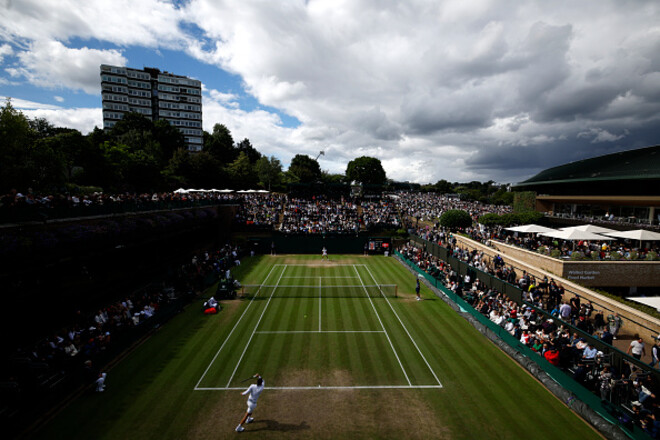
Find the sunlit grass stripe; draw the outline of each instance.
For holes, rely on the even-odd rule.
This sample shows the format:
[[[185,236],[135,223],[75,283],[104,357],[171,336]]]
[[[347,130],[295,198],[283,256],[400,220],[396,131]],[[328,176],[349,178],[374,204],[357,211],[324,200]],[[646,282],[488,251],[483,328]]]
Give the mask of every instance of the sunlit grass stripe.
[[[401,325],[420,355],[429,369],[433,375],[438,384],[438,385],[442,385],[440,381],[435,372],[418,346],[414,339],[410,334],[407,328],[401,320],[401,319],[389,300],[381,291],[382,296],[386,301],[392,311]],[[368,266],[365,266],[375,284],[378,284],[376,279],[370,270]]]
[[[365,293],[368,297],[373,309],[377,316],[381,326],[385,332],[387,338],[400,366],[403,373],[409,385],[411,385],[411,382],[405,369],[393,345],[388,333],[384,326],[380,317],[373,303],[373,301],[369,295],[369,293],[365,287],[364,289]],[[354,266],[355,271],[360,279],[360,282],[363,286],[364,284],[359,274],[356,267]]]
[[[267,303],[262,312],[247,343],[246,344],[244,349],[228,382],[227,387],[230,385],[239,366],[249,346],[251,341],[254,336],[254,333],[258,327],[266,311],[274,293],[276,289],[273,289],[271,293]],[[287,267],[285,265],[281,275],[278,279],[277,284],[279,284],[281,277],[285,272]]]

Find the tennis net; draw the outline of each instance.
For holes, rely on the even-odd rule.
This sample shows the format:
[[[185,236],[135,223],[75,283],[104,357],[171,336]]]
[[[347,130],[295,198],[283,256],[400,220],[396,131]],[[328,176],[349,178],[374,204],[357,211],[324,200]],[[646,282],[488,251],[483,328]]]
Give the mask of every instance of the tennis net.
[[[392,298],[397,297],[397,284],[357,285],[334,285],[330,286],[308,285],[251,285],[242,285],[239,291],[241,296],[245,298],[251,298],[256,296],[266,298],[272,297],[275,298],[354,298],[358,299],[377,298]]]

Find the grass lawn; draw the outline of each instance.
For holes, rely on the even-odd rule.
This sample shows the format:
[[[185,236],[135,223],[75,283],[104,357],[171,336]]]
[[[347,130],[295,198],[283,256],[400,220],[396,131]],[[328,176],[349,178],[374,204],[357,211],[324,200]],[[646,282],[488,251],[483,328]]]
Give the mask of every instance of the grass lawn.
[[[258,438],[332,438],[563,439],[601,438],[591,428],[431,292],[423,288],[424,301],[414,301],[415,278],[392,257],[332,256],[332,261],[320,261],[319,256],[272,256],[250,258],[232,272],[244,284],[262,286],[245,299],[223,302],[224,310],[217,316],[203,316],[200,311],[201,299],[167,324],[109,371],[106,391],[101,394],[87,394],[74,401],[33,437],[42,439],[213,439],[243,436]],[[233,431],[246,409],[246,398],[239,393],[251,383],[242,381],[258,371],[267,383],[254,414],[255,420],[241,435]],[[398,297],[382,294],[377,284],[398,284]]]

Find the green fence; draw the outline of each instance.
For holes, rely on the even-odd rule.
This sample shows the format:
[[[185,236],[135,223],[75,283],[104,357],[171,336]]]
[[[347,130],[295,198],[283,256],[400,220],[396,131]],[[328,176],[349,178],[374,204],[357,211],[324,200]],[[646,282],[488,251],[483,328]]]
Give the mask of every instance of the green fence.
[[[526,358],[533,362],[553,380],[610,423],[618,426],[630,437],[636,439],[648,439],[649,437],[638,427],[624,426],[612,413],[612,405],[601,401],[600,397],[596,395],[580,384],[574,381],[572,377],[520,342],[500,326],[496,324],[476,310],[460,296],[444,286],[442,282],[421,269],[414,263],[397,251],[393,253],[418,274],[422,275],[425,280],[440,291],[464,311],[495,334],[502,341]],[[450,256],[447,249],[416,237],[413,241],[419,244],[424,244],[428,252],[439,251],[437,256],[444,255],[450,265],[452,259],[467,266],[467,264]],[[619,351],[608,345],[603,347],[603,343],[589,335],[582,332],[568,324],[564,323],[589,340],[599,344],[602,348]],[[646,365],[632,358],[628,358],[637,364]],[[619,352],[622,358],[627,357],[624,353]],[[494,278],[487,274],[488,277]]]

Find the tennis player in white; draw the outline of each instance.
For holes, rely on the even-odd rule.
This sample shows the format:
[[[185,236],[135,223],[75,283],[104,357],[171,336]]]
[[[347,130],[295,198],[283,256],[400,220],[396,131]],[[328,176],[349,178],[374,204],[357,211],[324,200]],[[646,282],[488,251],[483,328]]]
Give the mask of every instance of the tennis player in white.
[[[254,420],[251,416],[255,409],[257,405],[257,400],[264,389],[265,385],[263,378],[259,374],[255,374],[254,377],[257,378],[257,383],[250,385],[250,387],[241,394],[244,395],[250,394],[247,403],[248,407],[246,413],[239,424],[236,428],[237,433],[244,431],[244,427],[242,425],[245,423],[250,423]]]

